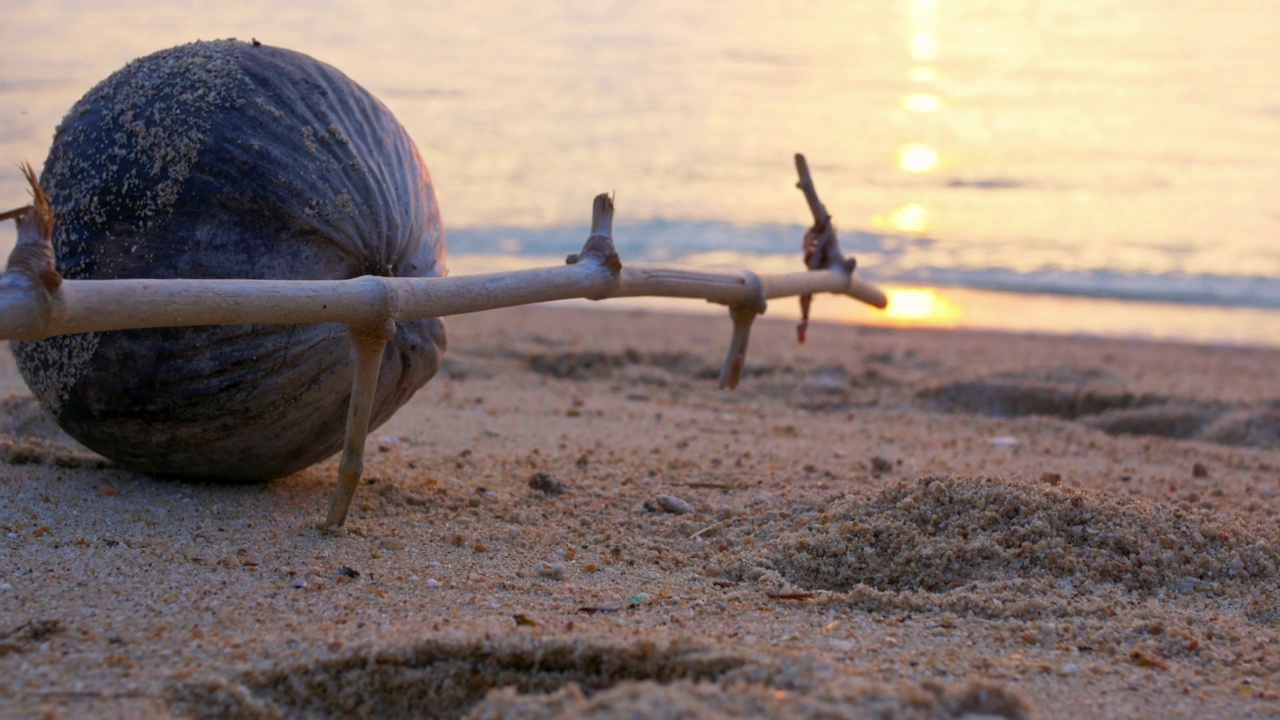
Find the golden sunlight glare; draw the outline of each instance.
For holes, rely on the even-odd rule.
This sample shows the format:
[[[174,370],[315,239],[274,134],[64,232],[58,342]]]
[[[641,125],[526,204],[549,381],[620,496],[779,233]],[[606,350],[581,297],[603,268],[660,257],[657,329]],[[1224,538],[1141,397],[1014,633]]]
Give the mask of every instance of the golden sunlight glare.
[[[927,61],[936,60],[938,56],[937,38],[934,34],[927,32],[916,32],[911,35],[910,40],[910,52],[912,59],[919,61]]]
[[[938,96],[931,93],[914,93],[903,97],[903,107],[908,110],[915,112],[924,113],[933,112],[939,110],[942,104]]]
[[[898,165],[902,170],[913,173],[926,173],[936,169],[939,159],[937,151],[930,147],[921,143],[908,143],[901,146],[898,151]]]
[[[937,71],[933,68],[929,66],[916,66],[909,69],[908,77],[912,82],[923,83],[934,82],[937,78]]]
[[[904,231],[922,233],[928,228],[928,212],[923,206],[917,203],[909,203],[894,211],[890,217],[891,224],[894,228]]]
[[[945,325],[957,320],[961,314],[960,309],[935,290],[927,288],[894,288],[887,291],[888,307],[880,317],[888,324],[912,324]]]

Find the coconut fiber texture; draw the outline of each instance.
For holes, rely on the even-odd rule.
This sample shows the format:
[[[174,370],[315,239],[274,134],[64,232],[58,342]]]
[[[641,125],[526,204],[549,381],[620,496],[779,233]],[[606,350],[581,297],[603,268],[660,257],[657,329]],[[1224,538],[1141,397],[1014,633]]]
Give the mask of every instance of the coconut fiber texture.
[[[445,245],[431,178],[414,144],[386,107],[338,70],[297,52],[236,41],[192,43],[135,60],[92,89],[72,108],[58,129],[41,177],[56,214],[54,240],[58,270],[69,279],[165,278],[344,279],[365,275],[418,277],[444,274]],[[343,325],[318,324],[179,328],[93,333],[12,345],[21,373],[42,405],[71,436],[126,467],[163,475],[246,481],[282,476],[319,461],[340,449],[355,358]],[[371,425],[377,427],[434,375],[445,345],[443,324],[430,319],[400,323],[384,357]]]

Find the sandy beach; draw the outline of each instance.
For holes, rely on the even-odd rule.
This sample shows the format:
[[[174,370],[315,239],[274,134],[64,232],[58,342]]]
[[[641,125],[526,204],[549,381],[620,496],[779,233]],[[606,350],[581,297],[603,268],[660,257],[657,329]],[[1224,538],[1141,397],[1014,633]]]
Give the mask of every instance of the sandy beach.
[[[336,458],[267,485],[225,486],[164,481],[119,469],[75,444],[40,413],[5,349],[0,357],[0,488],[0,717],[842,718],[1273,717],[1280,715],[1280,379],[1280,351],[1009,334],[815,325],[801,348],[788,321],[759,320],[739,390],[719,391],[715,379],[730,333],[726,318],[570,308],[523,308],[450,319],[448,357],[440,375],[373,436],[349,523],[335,535],[317,531],[336,472]]]

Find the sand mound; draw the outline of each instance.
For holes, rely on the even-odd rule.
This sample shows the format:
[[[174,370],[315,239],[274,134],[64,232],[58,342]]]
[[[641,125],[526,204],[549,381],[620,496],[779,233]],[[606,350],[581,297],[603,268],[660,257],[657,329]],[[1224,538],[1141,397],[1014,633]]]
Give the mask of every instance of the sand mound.
[[[1040,415],[1074,419],[1111,410],[1146,406],[1165,402],[1165,398],[1135,395],[1114,387],[1111,383],[1099,386],[1094,375],[1082,373],[1066,376],[1055,374],[1040,376],[1006,373],[979,379],[949,383],[921,390],[917,396],[927,407],[945,412],[978,414],[997,417],[1018,417],[1030,415]]]
[[[1271,447],[1280,448],[1280,401],[1274,401],[1258,409],[1230,411],[1224,413],[1205,427],[1202,437],[1206,440],[1228,445],[1255,447]]]
[[[1168,592],[1214,593],[1229,584],[1247,580],[1275,582],[1280,564],[1273,531],[1251,533],[1237,525],[1218,524],[1210,517],[1079,490],[1027,485],[1002,480],[929,477],[913,482],[902,482],[874,496],[848,495],[816,514],[804,527],[781,537],[761,562],[798,587],[816,590],[847,591],[862,584],[878,590],[942,593],[976,583],[1050,579],[1084,594],[1111,585],[1145,596]]]
[[[874,403],[875,396],[866,390],[896,385],[894,380],[872,367],[853,371],[840,364],[828,363],[805,368],[802,363],[785,365],[754,361],[743,368],[742,377],[747,379],[730,402],[746,402],[761,398],[784,400],[790,406],[815,412],[841,412]],[[569,352],[563,351],[530,353],[525,359],[527,366],[537,374],[562,379],[585,381],[613,378],[650,386],[689,388],[695,383],[718,379],[720,368],[707,362],[706,357],[682,352],[645,352],[629,349],[621,352]]]
[[[478,640],[430,641],[415,646],[348,653],[327,660],[255,670],[230,681],[215,679],[177,687],[170,697],[177,709],[199,718],[272,718],[291,715],[315,718],[551,718],[555,717],[748,718],[781,717],[817,718],[955,718],[974,713],[992,717],[1025,718],[1030,709],[1019,695],[994,682],[969,682],[949,688],[938,683],[890,688],[835,675],[835,668],[803,660],[772,660],[730,653],[685,642],[666,644],[644,641],[631,644],[585,643],[560,640],[517,639],[500,641]]]
[[[942,412],[975,414],[998,417],[1048,416],[1078,421],[1113,435],[1149,435],[1179,439],[1196,439],[1230,445],[1256,447],[1280,447],[1280,400],[1250,405],[1195,401],[1153,394],[1136,394],[1126,391],[1112,378],[1098,372],[1058,372],[1044,373],[1002,373],[985,378],[944,384],[923,389],[916,397],[927,408]]]
[[[756,381],[744,391],[752,396],[783,400],[792,407],[814,412],[844,412],[855,408],[878,404],[881,397],[880,390],[893,387],[897,384],[893,378],[873,368],[849,369],[839,364],[825,364],[806,369],[800,368],[776,368],[766,377]]]
[[[708,365],[704,358],[688,353],[676,352],[643,352],[636,350],[628,350],[618,353],[609,353],[596,351],[537,353],[529,355],[526,360],[530,369],[539,374],[561,379],[588,380],[609,377],[614,371],[631,366],[644,366],[663,370],[688,379],[718,377],[719,369]]]
[[[653,720],[696,718],[783,718],[835,720],[890,720],[964,718],[1028,718],[1030,709],[1021,696],[996,683],[972,682],[949,688],[936,683],[896,689],[862,683],[834,683],[813,693],[796,693],[764,686],[735,683],[701,684],[680,681],[664,687],[651,682],[621,684],[590,697],[573,685],[550,695],[529,697],[506,688],[493,694],[469,716],[478,720],[494,720],[517,717],[532,720],[559,718],[645,718]]]

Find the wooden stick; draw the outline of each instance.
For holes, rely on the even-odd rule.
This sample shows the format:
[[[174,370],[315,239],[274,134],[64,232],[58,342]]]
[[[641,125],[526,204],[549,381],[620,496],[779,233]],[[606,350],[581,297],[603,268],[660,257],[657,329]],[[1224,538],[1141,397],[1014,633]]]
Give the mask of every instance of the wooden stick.
[[[389,336],[369,337],[352,328],[350,332],[356,352],[356,358],[342,453],[339,465],[338,479],[331,497],[331,506],[322,528],[336,528],[344,523],[363,471],[364,448],[383,355]],[[390,335],[395,333],[393,324]]]
[[[736,389],[744,366],[751,325],[756,316],[762,312],[754,307],[746,305],[735,305],[730,308],[730,313],[733,324],[733,332],[727,356],[722,368],[719,379],[719,388],[724,389]]]
[[[831,217],[817,195],[815,186],[810,173],[806,158],[803,154],[797,153],[794,158],[799,179],[796,186],[802,191],[809,206],[816,225],[825,225],[830,222]]]
[[[36,340],[56,335],[139,328],[250,324],[339,323],[360,325],[369,321],[372,309],[389,303],[395,320],[439,317],[570,298],[598,299],[647,296],[696,298],[727,305],[754,301],[749,273],[726,271],[698,271],[656,266],[624,266],[616,276],[602,260],[585,253],[576,264],[512,272],[441,278],[393,278],[366,276],[349,280],[292,281],[272,280],[64,280],[56,293],[7,271],[0,279],[0,340]],[[758,276],[766,299],[821,292],[847,295],[877,308],[887,305],[881,289],[834,269]]]
[[[2,212],[0,212],[0,222],[7,220],[20,218],[28,213],[31,209],[33,205],[27,205],[21,207]]]
[[[804,195],[815,222],[805,236],[803,245],[806,264],[810,270],[838,268],[851,279],[857,262],[852,259],[846,260],[840,250],[832,218],[819,198],[804,155],[797,152],[794,158],[799,179],[797,185]],[[801,318],[797,328],[797,339],[800,344],[805,343],[812,299],[812,292],[797,292],[800,297]],[[874,305],[883,309],[887,304],[887,299],[881,294]]]
[[[599,299],[650,296],[693,298],[728,305],[753,300],[750,277],[741,272],[694,271],[658,266],[627,266],[615,277],[605,266],[587,261],[568,266],[446,278],[393,278],[366,276],[349,280],[293,281],[269,280],[64,280],[59,291],[46,298],[8,273],[0,277],[0,340],[36,340],[57,335],[140,328],[251,324],[338,323],[359,324],[368,320],[371,306],[391,303],[397,320],[439,317],[570,298]],[[835,270],[759,275],[766,299],[821,292],[847,295],[875,307],[885,307],[885,294],[876,287]]]

